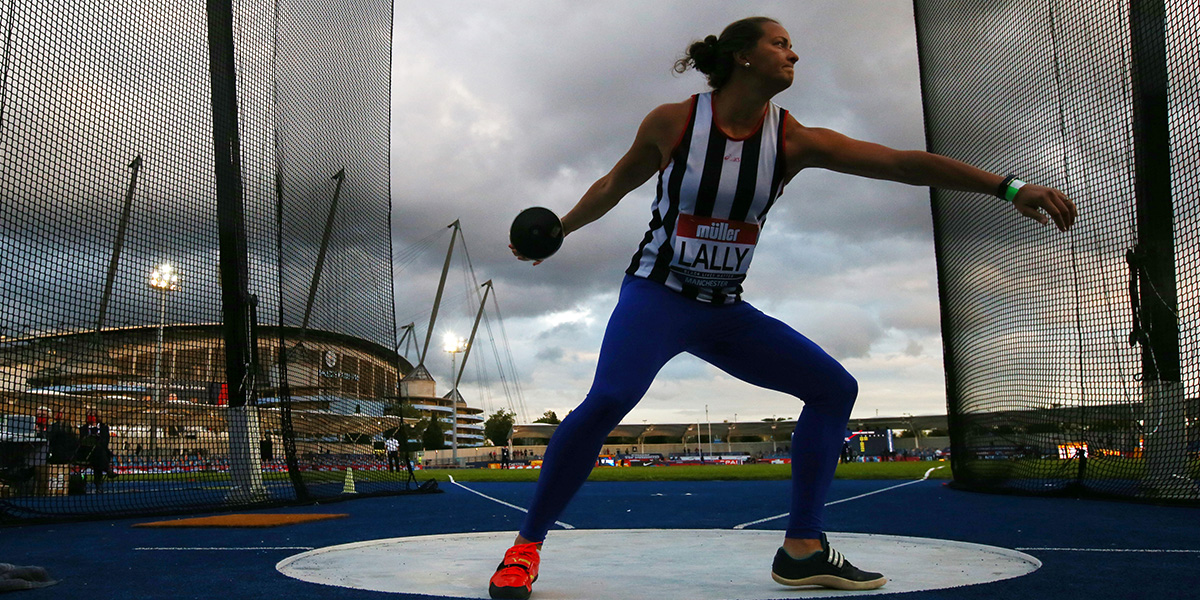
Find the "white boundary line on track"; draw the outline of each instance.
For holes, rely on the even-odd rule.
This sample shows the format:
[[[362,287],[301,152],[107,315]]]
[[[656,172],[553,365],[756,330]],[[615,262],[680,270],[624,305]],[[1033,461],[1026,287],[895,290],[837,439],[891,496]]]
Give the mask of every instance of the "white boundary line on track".
[[[463,489],[487,499],[500,504],[523,512],[528,513],[528,509],[509,503],[487,495],[467,487],[462,484],[455,481],[452,475],[450,475],[449,479],[451,483]],[[565,529],[575,529],[575,527],[566,523],[559,521],[555,521],[555,524],[560,526]]]
[[[1078,552],[1094,552],[1117,553],[1171,553],[1200,554],[1200,550],[1178,549],[1125,549],[1103,548],[1074,548],[1052,547],[1027,547],[1023,548],[1015,548],[1015,550],[1022,551],[1055,551]]]
[[[933,471],[944,468],[944,466],[929,468],[921,479],[906,482],[855,496],[826,503],[825,506],[829,506],[858,499],[909,485],[926,481]],[[451,483],[465,490],[497,503],[527,513],[528,509],[497,499],[467,487],[456,481],[451,474],[449,478]],[[790,512],[736,525],[731,529],[740,530],[746,527],[770,521],[789,516]],[[576,529],[572,526],[557,520],[555,524],[567,529]]]
[[[313,550],[315,547],[309,547],[299,546],[297,547],[136,547],[132,550],[139,551],[244,551],[267,550]]]
[[[855,496],[825,503],[825,506],[829,506],[858,499],[880,493],[921,482],[926,481],[933,471],[944,468],[944,466],[929,468],[921,479],[914,480],[880,489]],[[789,512],[737,525],[732,528],[735,530],[740,530],[746,527],[759,524],[789,516]]]

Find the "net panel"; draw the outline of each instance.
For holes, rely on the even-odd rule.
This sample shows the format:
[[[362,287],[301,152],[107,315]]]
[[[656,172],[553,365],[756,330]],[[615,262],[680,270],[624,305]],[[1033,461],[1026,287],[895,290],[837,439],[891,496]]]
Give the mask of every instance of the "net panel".
[[[371,469],[384,464],[387,436],[404,440],[397,400],[396,330],[392,295],[389,166],[391,3],[374,0],[290,0],[278,2],[276,107],[278,122],[276,145],[281,209],[281,322],[296,330],[278,349],[286,355],[289,384],[277,397],[292,401],[299,468],[312,495],[341,494],[345,481],[327,476],[328,463]],[[320,341],[327,331],[360,341],[358,349]],[[380,490],[395,487],[398,475],[388,475],[371,484]],[[337,430],[340,445],[324,443]],[[388,355],[390,364],[377,358]]]
[[[1018,216],[1009,205],[995,199],[939,190],[932,192],[955,482],[967,488],[1028,493],[1079,493],[1128,498],[1197,502],[1195,329],[1189,320],[1195,306],[1196,177],[1187,157],[1194,158],[1196,42],[1183,32],[1194,29],[1200,12],[1183,2],[1169,2],[1158,27],[1166,32],[1166,82],[1143,62],[1136,65],[1132,22],[1130,2],[1026,1],[975,3],[916,0],[915,9],[929,149],[1001,173],[1016,171],[1024,180],[1064,190],[1079,206],[1080,219],[1067,235]],[[1158,225],[1139,220],[1138,157],[1139,131],[1154,120],[1135,109],[1134,67],[1150,86],[1169,90],[1171,154],[1150,161],[1170,161],[1170,195],[1139,200],[1174,204],[1174,254],[1130,263],[1126,251],[1144,252]],[[1152,316],[1150,305],[1170,298],[1172,290],[1149,271],[1154,260],[1176,276],[1177,301],[1168,310],[1179,325],[1183,360],[1181,382],[1166,382],[1147,374],[1145,363],[1170,353],[1134,331],[1169,330],[1171,320]]]
[[[252,365],[251,448],[231,448],[218,239],[208,2],[66,1],[0,4],[0,252],[7,259],[0,264],[0,522],[161,513],[407,490],[406,474],[389,472],[382,441],[399,430],[393,409],[398,375],[411,367],[396,357],[390,265],[388,163],[391,4],[374,0],[232,2],[232,22],[247,286],[257,323],[257,365]],[[327,237],[324,226],[339,169],[346,169],[339,207]],[[328,238],[321,283],[313,287],[317,248]],[[231,468],[249,467],[251,487],[231,484]]]

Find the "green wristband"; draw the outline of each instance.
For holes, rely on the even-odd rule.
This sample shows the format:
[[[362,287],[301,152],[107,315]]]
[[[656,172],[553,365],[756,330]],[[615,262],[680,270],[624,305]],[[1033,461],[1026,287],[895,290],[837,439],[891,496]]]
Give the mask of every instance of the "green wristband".
[[[1013,178],[1008,184],[1005,191],[1005,199],[1010,202],[1013,202],[1019,191],[1026,183],[1019,179]]]
[[[1020,188],[1027,184],[1018,178],[1015,174],[1008,174],[1003,180],[998,187],[996,194],[1000,199],[1012,202],[1015,198]]]

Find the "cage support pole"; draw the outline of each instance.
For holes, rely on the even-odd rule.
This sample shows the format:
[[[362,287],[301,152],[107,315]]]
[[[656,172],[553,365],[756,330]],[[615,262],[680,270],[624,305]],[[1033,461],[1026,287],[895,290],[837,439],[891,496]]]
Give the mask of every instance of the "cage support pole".
[[[240,158],[232,9],[232,0],[208,0],[207,13],[214,147],[219,254],[226,361],[226,377],[229,393],[227,419],[232,487],[229,495],[230,501],[242,503],[266,499],[258,444],[260,433],[255,397],[254,377],[257,372],[257,348],[255,314],[256,297],[249,293],[247,246],[245,232],[242,181]]]
[[[1148,493],[1166,498],[1194,492],[1194,486],[1187,475],[1185,410],[1181,374],[1171,175],[1170,134],[1168,118],[1168,82],[1165,2],[1161,0],[1130,0],[1130,22],[1135,192],[1140,289],[1142,362],[1144,438]]]

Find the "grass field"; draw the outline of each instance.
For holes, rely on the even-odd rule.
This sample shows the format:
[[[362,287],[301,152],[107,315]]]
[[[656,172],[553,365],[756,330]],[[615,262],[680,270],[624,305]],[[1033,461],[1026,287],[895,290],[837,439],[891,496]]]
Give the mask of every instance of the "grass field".
[[[705,465],[666,467],[598,467],[592,471],[589,481],[703,481],[726,480],[785,480],[791,477],[791,465],[751,464],[747,465]],[[913,461],[915,462],[849,463],[838,465],[836,479],[921,479],[930,468],[944,467],[932,472],[929,477],[933,479],[948,479],[952,477],[949,462]],[[417,472],[417,480],[424,481],[431,478],[448,483],[450,475],[460,482],[537,482],[540,469],[426,469]],[[230,475],[226,472],[206,473],[154,474],[126,475],[130,481],[172,481],[203,482],[211,485],[229,483]],[[342,483],[346,477],[344,469],[318,472],[312,471],[303,474],[308,483]],[[357,481],[394,481],[399,474],[377,471],[356,470],[353,477]],[[288,479],[287,473],[263,473],[264,480],[279,483]]]
[[[750,464],[746,465],[707,465],[664,467],[598,467],[592,471],[589,481],[702,481],[725,480],[787,480],[791,474],[791,465]],[[935,469],[928,477],[932,479],[952,479],[949,461],[912,461],[908,462],[848,463],[839,465],[835,474],[838,479],[885,479],[910,480],[922,478],[929,469]],[[1078,468],[1076,462],[1044,459],[1011,461],[977,461],[969,466],[974,476],[987,478],[1018,479],[1053,477],[1069,478],[1074,476]],[[539,469],[427,469],[417,472],[417,478],[422,481],[432,478],[447,483],[450,476],[460,482],[532,482],[538,480]],[[1087,475],[1092,479],[1140,479],[1144,472],[1140,461],[1121,461],[1108,459],[1094,462]],[[230,474],[223,472],[208,473],[135,475],[128,476],[135,480],[227,482]],[[311,483],[338,483],[344,481],[345,470],[306,472],[304,478]],[[355,481],[376,481],[395,480],[397,474],[378,471],[355,470]],[[288,479],[287,473],[263,473],[264,480],[283,481]],[[1193,478],[1200,479],[1200,461],[1192,460],[1191,471]]]
[[[730,465],[706,465],[671,467],[602,467],[593,469],[588,481],[699,481],[722,480],[785,480],[791,477],[791,465],[753,464],[736,466]],[[842,479],[920,479],[930,468],[945,467],[931,472],[930,478],[951,479],[950,462],[912,461],[914,462],[846,463],[838,466],[836,477]],[[530,482],[538,480],[539,469],[500,470],[496,469],[429,469],[418,472],[418,479],[434,478],[439,481],[447,481],[451,475],[456,481],[469,482]]]

